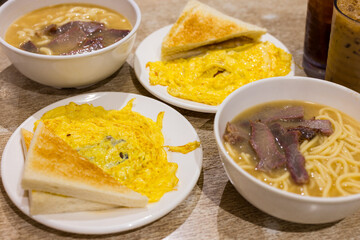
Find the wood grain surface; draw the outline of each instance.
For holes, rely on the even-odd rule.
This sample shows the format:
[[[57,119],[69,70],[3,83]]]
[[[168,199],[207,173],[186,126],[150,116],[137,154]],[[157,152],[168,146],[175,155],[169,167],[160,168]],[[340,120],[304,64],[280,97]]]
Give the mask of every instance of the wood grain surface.
[[[36,222],[21,212],[11,201],[0,182],[0,239],[136,239],[295,239],[355,239],[360,238],[360,228],[358,224],[360,213],[355,213],[351,216],[341,221],[329,224],[317,225],[306,225],[296,224],[280,220],[263,213],[245,200],[235,189],[227,178],[221,163],[213,134],[214,114],[199,113],[174,107],[189,120],[196,130],[201,140],[204,152],[203,167],[199,180],[191,193],[178,207],[162,218],[148,225],[129,232],[98,236],[72,234],[51,229]],[[132,54],[124,65],[112,76],[97,84],[84,89],[55,89],[38,84],[21,75],[0,50],[0,153],[1,156],[5,146],[12,133],[22,122],[37,111],[50,104],[62,99],[84,93],[104,91],[116,91],[140,94],[154,98],[150,93],[145,90],[136,78],[133,68],[133,54],[136,48],[145,37],[154,31],[175,21],[186,2],[185,0],[137,0],[142,13],[142,22],[138,32],[136,41]],[[296,75],[305,76],[301,68],[307,0],[201,0],[206,3],[229,15],[258,25],[267,28],[269,32],[285,44],[293,55],[296,65]]]

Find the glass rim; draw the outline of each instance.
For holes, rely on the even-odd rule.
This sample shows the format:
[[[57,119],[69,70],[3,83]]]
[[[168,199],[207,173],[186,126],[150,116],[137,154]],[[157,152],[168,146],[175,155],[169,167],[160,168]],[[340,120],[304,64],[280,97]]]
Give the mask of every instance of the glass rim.
[[[360,20],[358,20],[354,19],[347,15],[340,9],[339,8],[337,2],[338,4],[338,0],[334,0],[334,6],[339,13],[340,13],[347,18],[355,22],[360,23]]]

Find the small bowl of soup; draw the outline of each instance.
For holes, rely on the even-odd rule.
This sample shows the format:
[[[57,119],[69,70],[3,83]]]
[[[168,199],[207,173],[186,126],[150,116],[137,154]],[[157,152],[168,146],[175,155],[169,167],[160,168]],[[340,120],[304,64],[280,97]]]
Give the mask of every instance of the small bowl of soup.
[[[132,49],[141,19],[141,13],[136,3],[132,0],[104,0],[100,2],[95,0],[88,0],[81,2],[74,0],[45,0],[39,1],[9,0],[0,7],[0,43],[5,53],[15,67],[28,78],[42,84],[58,88],[82,88],[96,83],[112,75],[124,64]]]
[[[360,210],[360,94],[343,86],[327,81],[304,77],[278,77],[266,79],[248,84],[231,93],[220,106],[216,114],[214,124],[214,132],[221,159],[228,178],[240,194],[253,205],[264,212],[275,217],[292,222],[308,224],[319,224],[332,222],[340,220]]]

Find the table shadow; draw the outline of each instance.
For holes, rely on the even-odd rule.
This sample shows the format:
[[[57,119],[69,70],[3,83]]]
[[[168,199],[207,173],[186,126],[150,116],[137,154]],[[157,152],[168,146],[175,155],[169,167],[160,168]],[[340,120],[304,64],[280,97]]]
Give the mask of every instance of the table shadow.
[[[89,86],[77,88],[56,88],[44,85],[36,82],[30,79],[23,75],[12,65],[9,66],[0,73],[0,80],[6,82],[11,87],[21,89],[38,93],[46,94],[63,95],[76,94],[80,94],[84,92],[88,92],[90,90],[97,89],[117,77],[119,73],[123,68],[127,68],[127,63],[126,63],[118,69],[118,70],[108,77],[96,83]]]
[[[316,224],[299,224],[290,222],[273,217],[263,212],[252,205],[244,198],[239,194],[229,180],[224,189],[219,207],[217,219],[219,236],[234,237],[241,232],[241,229],[229,231],[226,227],[232,220],[231,226],[237,226],[232,224],[243,225],[244,227],[259,228],[264,228],[280,232],[288,232],[293,233],[318,231],[319,230],[331,227],[338,223]],[[251,232],[255,232],[252,228]],[[261,235],[260,231],[258,231]]]

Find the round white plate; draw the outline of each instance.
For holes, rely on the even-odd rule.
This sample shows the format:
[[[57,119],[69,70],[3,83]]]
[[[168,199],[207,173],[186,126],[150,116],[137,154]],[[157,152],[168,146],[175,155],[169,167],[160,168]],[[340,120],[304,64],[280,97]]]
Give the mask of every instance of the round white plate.
[[[134,69],[137,77],[142,85],[151,93],[158,98],[166,102],[175,106],[190,110],[201,112],[216,113],[218,106],[214,106],[200,103],[175,97],[171,95],[167,92],[166,86],[156,85],[150,85],[149,80],[149,71],[146,67],[147,62],[161,61],[161,46],[163,39],[171,28],[171,24],[158,30],[154,32],[144,39],[140,44],[137,49],[135,53]],[[288,52],[289,52],[285,45],[273,36],[267,33],[262,36],[261,41],[267,41],[271,42],[276,46]],[[290,73],[286,76],[294,76],[295,72],[295,65],[292,61],[291,69]]]
[[[68,98],[47,106],[30,117],[19,126],[10,138],[4,150],[1,163],[1,170],[3,185],[8,195],[15,205],[23,212],[30,217],[39,222],[50,227],[64,231],[69,232],[85,234],[104,234],[125,231],[139,227],[154,221],[158,219],[171,211],[187,197],[195,185],[200,175],[202,164],[202,149],[201,147],[187,154],[168,152],[168,157],[169,161],[178,163],[178,170],[176,175],[179,179],[177,190],[166,193],[158,202],[148,204],[147,208],[121,208],[102,211],[84,212],[58,214],[38,215],[31,216],[29,213],[28,199],[24,191],[21,187],[21,179],[24,162],[24,157],[21,145],[21,137],[20,129],[23,128],[32,131],[34,122],[39,119],[46,112],[56,107],[65,105],[72,101],[78,104],[88,103],[97,106],[103,106],[106,110],[115,109],[120,109],[125,106],[129,100],[135,98],[133,106],[133,111],[138,112],[156,121],[156,118],[159,112],[164,111],[163,128],[163,134],[165,138],[165,145],[177,146],[185,144],[196,140],[200,141],[195,130],[189,122],[178,112],[165,104],[153,99],[139,95],[134,94],[110,92],[101,92],[97,93],[91,93]]]

